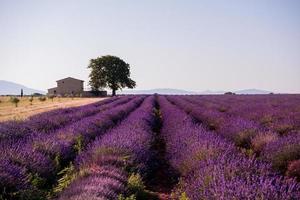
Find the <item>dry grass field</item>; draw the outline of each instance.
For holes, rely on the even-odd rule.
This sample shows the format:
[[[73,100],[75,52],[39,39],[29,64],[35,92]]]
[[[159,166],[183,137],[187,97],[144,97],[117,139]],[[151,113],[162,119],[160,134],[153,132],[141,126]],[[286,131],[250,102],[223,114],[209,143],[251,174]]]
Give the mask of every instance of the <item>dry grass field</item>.
[[[66,98],[68,97],[63,98],[59,98],[47,99],[44,101],[40,101],[38,97],[33,97],[33,99],[32,103],[29,101],[30,97],[27,97],[19,98],[20,100],[17,107],[10,101],[10,97],[2,96],[0,96],[0,121],[15,120],[20,120],[25,119],[30,116],[43,112],[48,111],[55,109],[62,108],[72,107],[84,105],[95,102],[106,98]]]

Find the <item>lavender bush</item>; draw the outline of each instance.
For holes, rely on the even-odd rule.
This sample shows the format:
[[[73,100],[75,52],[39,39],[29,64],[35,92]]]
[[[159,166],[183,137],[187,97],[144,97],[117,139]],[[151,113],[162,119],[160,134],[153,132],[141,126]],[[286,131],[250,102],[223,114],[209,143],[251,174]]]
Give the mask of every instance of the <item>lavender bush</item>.
[[[76,160],[78,171],[84,172],[84,176],[80,176],[61,194],[59,199],[113,199],[117,199],[119,194],[126,192],[126,188],[128,172],[136,172],[144,175],[147,170],[147,165],[151,157],[151,153],[150,149],[153,135],[152,130],[154,119],[152,112],[154,105],[154,97],[152,96],[146,99],[143,104],[116,127],[107,132],[106,134],[98,138],[90,145],[88,149],[80,154]],[[130,167],[130,171],[123,170],[127,168]]]
[[[116,97],[81,107],[61,109],[39,114],[23,121],[10,121],[0,123],[0,199],[60,199],[125,199],[150,199],[149,194],[159,196],[159,190],[151,185],[160,177],[174,176],[170,182],[163,180],[158,187],[165,187],[167,183],[171,183],[172,192],[170,199],[192,200],[205,199],[300,199],[299,171],[300,161],[300,95],[262,95],[158,96],[133,96]],[[167,194],[162,194],[161,198],[169,198]],[[149,179],[150,175],[156,177]]]
[[[300,185],[291,180],[287,180],[273,173],[270,166],[255,159],[246,157],[235,148],[233,144],[223,139],[215,133],[208,131],[203,126],[195,124],[193,120],[184,112],[169,103],[164,97],[160,97],[159,102],[162,110],[163,124],[162,132],[167,142],[167,151],[172,165],[183,175],[177,188],[174,192],[174,196],[179,196],[182,194],[186,194],[188,198],[193,199],[265,199],[296,199],[300,197]]]
[[[81,138],[81,148],[84,148],[85,145],[98,135],[102,134],[105,130],[114,125],[120,120],[124,118],[141,103],[144,97],[136,97],[130,101],[126,100],[122,105],[117,106],[113,103],[111,108],[90,117],[84,118],[80,121],[58,130],[51,134],[33,134],[29,137],[25,139],[19,140],[15,143],[9,142],[0,146],[1,151],[0,158],[10,163],[14,163],[23,167],[28,175],[30,183],[38,188],[43,189],[53,182],[56,178],[55,173],[70,161],[75,158],[75,156],[79,151],[78,146],[79,138]],[[5,191],[5,183],[3,188],[0,189]],[[34,179],[30,179],[33,175]],[[3,171],[7,170],[5,167]]]
[[[0,123],[0,143],[5,143],[9,140],[14,140],[26,137],[33,133],[47,133],[55,130],[64,126],[75,122],[79,120],[84,117],[91,116],[99,112],[99,110],[105,109],[110,103],[117,100],[117,99],[112,98],[84,106],[64,109],[59,109],[39,114],[35,115],[24,121],[12,121],[4,122]]]
[[[256,113],[259,113],[263,116],[272,116],[271,119],[275,118],[280,119],[279,111],[267,112],[265,108],[274,108],[264,102],[268,100],[266,96],[244,97],[230,97],[229,103],[225,103],[228,100],[226,96],[214,96],[210,97],[210,101],[205,97],[189,96],[185,97],[181,96],[168,96],[169,100],[181,108],[193,118],[196,123],[201,123],[209,129],[219,134],[228,140],[233,142],[239,147],[246,150],[249,154],[255,153],[261,159],[272,164],[274,169],[284,175],[287,168],[288,163],[298,158],[298,148],[293,146],[290,151],[280,148],[288,148],[281,144],[286,143],[286,135],[292,140],[298,134],[292,131],[284,134],[269,127],[263,125],[259,123]],[[293,109],[296,107],[295,103],[300,100],[292,96],[292,102],[294,103],[284,103],[284,106],[281,105],[275,108],[287,112],[291,112],[291,114],[286,116],[289,119],[293,118],[296,123],[297,119],[298,119],[296,115],[300,111]],[[267,150],[260,156],[261,152],[268,146],[273,145],[273,148],[281,152],[286,152],[279,155],[283,155],[278,157],[275,151]],[[226,112],[221,112],[217,109],[220,107],[226,107]],[[282,98],[277,97],[276,101],[282,101]],[[286,122],[286,120],[281,119],[280,123]],[[298,127],[294,122],[292,127]],[[286,127],[290,127],[290,120]],[[230,106],[233,102],[236,107]],[[256,102],[254,103],[250,104],[250,100]],[[238,113],[237,107],[242,113]],[[250,109],[254,109],[255,113]],[[291,98],[289,95],[287,99]],[[243,103],[239,103],[240,100]],[[267,156],[263,154],[269,154]],[[246,100],[247,106],[245,105]]]

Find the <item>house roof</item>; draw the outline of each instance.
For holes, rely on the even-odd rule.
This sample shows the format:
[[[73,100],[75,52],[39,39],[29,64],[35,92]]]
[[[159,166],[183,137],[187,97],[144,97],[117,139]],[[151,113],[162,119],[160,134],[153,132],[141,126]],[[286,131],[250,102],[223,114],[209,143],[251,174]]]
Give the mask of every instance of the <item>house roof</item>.
[[[85,81],[71,77],[68,77],[66,78],[55,81],[57,82],[69,79],[77,80],[83,82]]]

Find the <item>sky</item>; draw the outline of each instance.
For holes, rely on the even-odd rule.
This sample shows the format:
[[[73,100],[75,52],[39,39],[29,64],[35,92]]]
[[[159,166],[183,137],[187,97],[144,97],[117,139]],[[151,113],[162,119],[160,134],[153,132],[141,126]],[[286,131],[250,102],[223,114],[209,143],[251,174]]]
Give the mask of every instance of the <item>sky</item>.
[[[87,88],[89,71],[88,66],[90,59],[106,55],[116,55],[131,65],[131,76],[137,83],[137,89],[168,88],[186,89],[191,91],[220,90],[233,91],[241,89],[255,88],[278,92],[300,93],[300,0],[294,0],[153,0],[25,0],[0,0],[0,79],[20,83],[32,88],[44,90],[55,86],[56,80],[70,76],[84,80]]]

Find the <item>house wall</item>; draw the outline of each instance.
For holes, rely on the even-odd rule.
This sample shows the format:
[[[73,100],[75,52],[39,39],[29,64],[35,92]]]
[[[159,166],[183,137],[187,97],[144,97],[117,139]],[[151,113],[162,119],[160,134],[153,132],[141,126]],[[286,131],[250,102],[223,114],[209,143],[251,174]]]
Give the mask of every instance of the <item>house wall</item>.
[[[53,95],[57,94],[57,87],[53,88],[48,89],[48,95]]]
[[[78,80],[74,79],[62,79],[64,80],[57,81],[57,94],[63,95],[70,94],[82,94],[83,92],[83,81]]]

